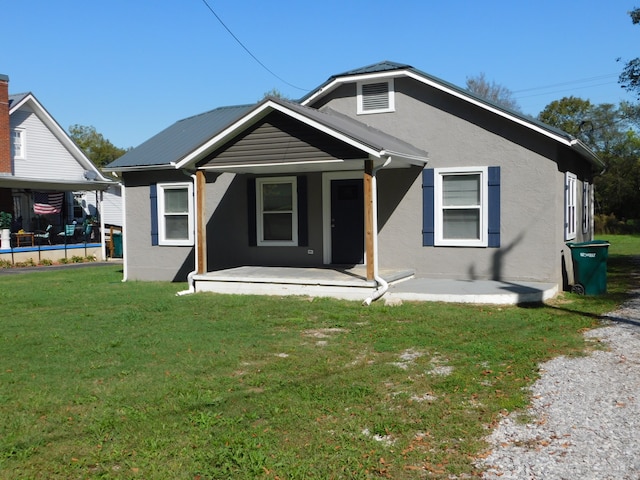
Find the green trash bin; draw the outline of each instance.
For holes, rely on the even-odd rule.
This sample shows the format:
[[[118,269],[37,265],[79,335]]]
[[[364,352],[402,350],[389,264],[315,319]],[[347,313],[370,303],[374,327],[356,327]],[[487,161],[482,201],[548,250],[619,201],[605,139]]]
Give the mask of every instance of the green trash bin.
[[[588,242],[574,243],[567,243],[571,250],[574,272],[574,278],[575,282],[570,289],[574,293],[592,295],[597,295],[606,293],[607,289],[607,263],[609,242],[597,240]]]
[[[122,258],[123,256],[122,237],[122,233],[113,233],[112,239],[113,243],[113,250],[112,254],[113,258]]]

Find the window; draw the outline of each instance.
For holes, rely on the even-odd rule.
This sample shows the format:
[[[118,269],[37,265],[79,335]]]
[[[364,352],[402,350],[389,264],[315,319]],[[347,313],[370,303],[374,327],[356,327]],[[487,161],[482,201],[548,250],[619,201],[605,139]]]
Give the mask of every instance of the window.
[[[391,112],[395,110],[394,92],[394,83],[392,78],[381,82],[369,83],[358,83],[357,88],[357,113],[361,114],[378,113]]]
[[[188,246],[194,244],[194,224],[193,187],[191,183],[166,183],[157,185],[158,239],[158,244],[163,245],[177,245]]]
[[[266,246],[298,246],[297,181],[296,177],[278,177],[274,178],[256,178],[256,209],[257,245]]]
[[[586,180],[583,184],[583,200],[582,206],[583,210],[582,219],[582,230],[585,235],[590,231],[591,221],[591,204],[592,206],[591,197],[591,191],[590,184]]]
[[[17,129],[11,131],[11,152],[13,159],[26,159],[25,140],[26,136],[24,130]]]
[[[473,246],[486,246],[487,242],[486,230],[487,220],[487,207],[486,168],[474,169],[450,169],[436,169],[435,190],[436,245]]]
[[[570,240],[576,238],[576,203],[577,181],[576,175],[568,172],[565,175],[565,240]]]

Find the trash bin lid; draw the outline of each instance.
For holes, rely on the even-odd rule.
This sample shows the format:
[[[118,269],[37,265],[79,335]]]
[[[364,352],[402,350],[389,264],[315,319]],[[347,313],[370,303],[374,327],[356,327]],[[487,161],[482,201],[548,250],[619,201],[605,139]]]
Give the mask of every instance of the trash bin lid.
[[[610,246],[610,242],[603,240],[592,240],[594,241],[580,242],[569,242],[565,244],[571,248],[596,247],[601,247]]]

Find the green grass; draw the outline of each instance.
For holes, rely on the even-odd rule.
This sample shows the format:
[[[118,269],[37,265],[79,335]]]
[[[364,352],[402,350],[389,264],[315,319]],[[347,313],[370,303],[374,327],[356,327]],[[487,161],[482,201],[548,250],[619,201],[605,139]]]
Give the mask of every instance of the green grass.
[[[599,297],[561,296],[550,305],[521,308],[436,304],[407,304],[391,307],[321,299],[248,297],[205,294],[177,297],[184,284],[122,282],[118,267],[86,267],[81,269],[0,276],[0,478],[7,479],[132,478],[157,479],[221,479],[438,478],[475,473],[472,460],[486,448],[483,438],[504,412],[524,408],[529,402],[524,388],[536,380],[538,363],[561,354],[579,354],[587,348],[580,332],[598,325],[598,316],[624,300],[630,277],[615,241],[611,245],[610,294]],[[640,244],[636,236],[622,254]]]

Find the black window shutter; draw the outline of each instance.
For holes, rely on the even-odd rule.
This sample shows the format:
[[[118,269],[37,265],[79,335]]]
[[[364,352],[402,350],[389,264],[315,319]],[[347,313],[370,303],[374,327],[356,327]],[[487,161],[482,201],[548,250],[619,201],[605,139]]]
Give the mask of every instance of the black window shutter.
[[[423,241],[423,246],[434,246],[434,169],[424,169],[422,173],[423,214],[423,227],[422,231]]]
[[[151,232],[151,245],[156,247],[159,243],[158,218],[158,207],[157,188],[157,184],[153,183],[149,186],[150,192],[150,210]]]
[[[257,246],[257,228],[256,205],[256,182],[255,178],[248,178],[247,183],[247,208],[248,230],[248,242],[249,246]]]
[[[488,167],[488,174],[488,247],[500,248],[500,205],[501,201],[500,194],[500,167]]]
[[[308,206],[307,183],[307,176],[298,176],[297,179],[298,221],[298,246],[308,246],[309,242],[308,235]]]

